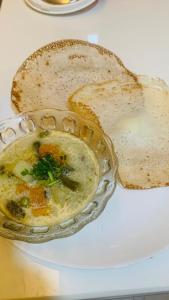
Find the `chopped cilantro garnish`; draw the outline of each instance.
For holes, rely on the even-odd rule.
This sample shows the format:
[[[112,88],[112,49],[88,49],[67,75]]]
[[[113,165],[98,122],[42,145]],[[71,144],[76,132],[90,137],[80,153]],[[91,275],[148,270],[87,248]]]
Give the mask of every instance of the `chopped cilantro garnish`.
[[[61,164],[59,160],[54,159],[52,155],[51,154],[47,154],[38,159],[37,163],[35,163],[30,171],[26,169],[20,173],[24,176],[29,174],[30,175],[36,180],[37,180],[43,185],[47,186],[51,186],[59,182],[63,183],[64,185],[73,190],[76,190],[79,184],[76,182],[67,177],[74,169],[70,166]]]
[[[61,166],[58,161],[55,160],[51,154],[46,154],[46,155],[40,158],[37,163],[34,164],[30,172],[30,176],[31,175],[37,180],[50,180],[50,182],[51,182],[60,178],[61,172]]]

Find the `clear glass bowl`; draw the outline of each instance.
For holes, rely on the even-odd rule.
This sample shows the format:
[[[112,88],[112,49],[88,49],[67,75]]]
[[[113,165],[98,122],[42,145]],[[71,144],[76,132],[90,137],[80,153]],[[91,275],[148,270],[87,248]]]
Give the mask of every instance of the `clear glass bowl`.
[[[3,214],[0,211],[0,236],[1,236],[11,239],[21,240],[26,242],[37,243],[45,242],[50,240],[69,236],[77,232],[90,222],[97,218],[103,210],[114,191],[116,183],[117,161],[111,141],[96,125],[87,120],[81,118],[79,115],[69,111],[65,111],[54,109],[44,109],[41,110],[24,113],[9,119],[0,122],[0,151],[2,151],[11,143],[17,139],[26,135],[38,128],[49,130],[56,130],[68,132],[80,138],[86,142],[94,152],[98,160],[100,167],[100,178],[97,190],[93,198],[82,211],[73,218],[67,220],[60,224],[49,226],[28,226],[17,223],[9,219]]]

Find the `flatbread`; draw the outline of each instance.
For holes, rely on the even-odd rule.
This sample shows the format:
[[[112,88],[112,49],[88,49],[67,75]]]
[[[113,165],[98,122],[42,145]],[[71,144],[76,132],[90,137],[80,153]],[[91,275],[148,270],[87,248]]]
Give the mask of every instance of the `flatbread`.
[[[69,99],[69,105],[72,110],[84,115],[101,126],[104,131],[109,135],[114,145],[119,162],[119,179],[124,187],[136,189],[142,189],[169,185],[169,88],[163,81],[156,79],[152,79],[145,76],[139,76],[137,82],[131,84],[127,83],[120,86],[113,81],[105,82],[107,83],[86,85],[75,92]]]
[[[29,57],[22,65],[14,76],[11,94],[11,97],[14,109],[18,112],[23,112],[48,107],[66,109],[67,107],[66,103],[68,95],[81,86],[88,83],[93,83],[116,79],[121,82],[126,81],[134,81],[138,78],[132,73],[126,69],[121,61],[115,54],[100,46],[83,41],[77,40],[62,40],[50,44],[38,50]]]

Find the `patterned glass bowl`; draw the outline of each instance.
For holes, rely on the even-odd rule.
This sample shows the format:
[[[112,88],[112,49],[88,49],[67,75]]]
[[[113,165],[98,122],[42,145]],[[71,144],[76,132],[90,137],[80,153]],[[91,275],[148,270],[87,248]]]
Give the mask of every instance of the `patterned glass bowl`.
[[[86,142],[94,152],[98,160],[100,167],[100,178],[97,190],[93,198],[80,213],[77,214],[74,218],[68,219],[60,224],[49,226],[28,226],[17,223],[8,219],[5,215],[0,212],[0,236],[2,236],[10,239],[21,240],[26,242],[37,243],[45,242],[50,240],[69,236],[77,232],[84,227],[84,226],[98,217],[105,207],[107,202],[111,197],[114,191],[116,183],[117,161],[110,139],[95,125],[89,121],[81,118],[80,116],[72,112],[53,109],[44,109],[41,110],[24,113],[9,119],[0,122],[0,151],[2,151],[11,143],[19,138],[24,136],[34,131],[38,128],[49,130],[56,130],[68,132],[80,138]]]

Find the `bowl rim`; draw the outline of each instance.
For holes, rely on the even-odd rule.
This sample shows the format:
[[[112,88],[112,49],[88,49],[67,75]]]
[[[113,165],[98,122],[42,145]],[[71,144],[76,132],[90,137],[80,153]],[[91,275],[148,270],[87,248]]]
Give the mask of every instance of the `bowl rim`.
[[[25,117],[26,120],[30,113],[31,114],[46,111],[57,111],[62,112],[69,113],[75,116],[76,116],[83,121],[83,120],[88,122],[91,126],[103,136],[109,146],[109,148],[113,154],[115,160],[115,164],[119,165],[118,164],[118,159],[116,154],[115,151],[114,145],[112,141],[109,136],[105,133],[101,127],[100,127],[94,122],[87,118],[84,118],[79,114],[70,110],[59,109],[59,108],[46,107],[41,109],[31,110],[27,111],[18,113],[17,115],[11,116],[8,117],[4,119],[0,119],[0,136],[1,134],[1,125],[8,122],[9,121],[16,120],[20,117],[23,119],[22,117]]]

